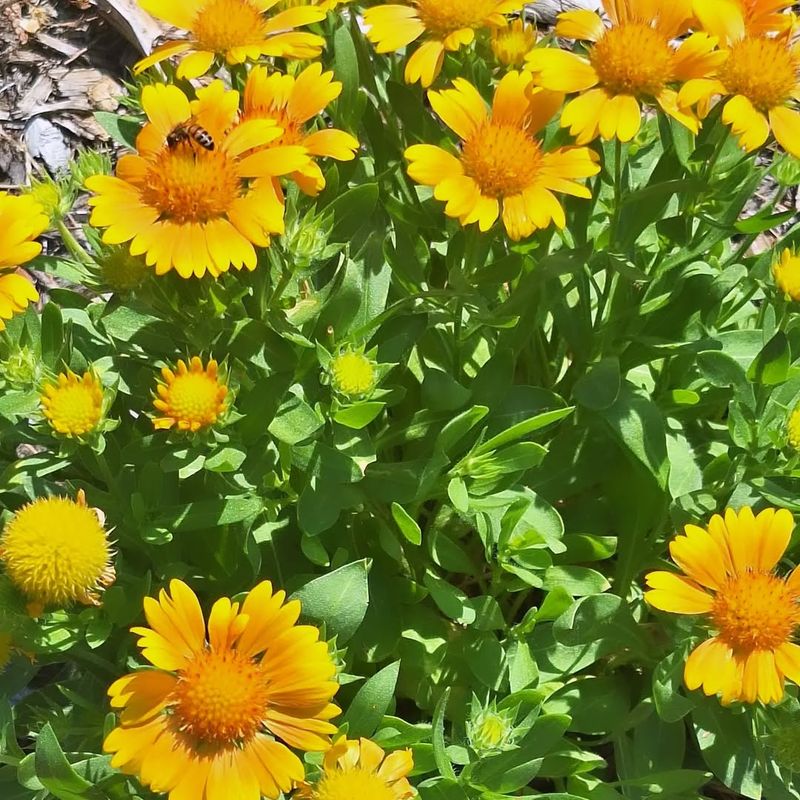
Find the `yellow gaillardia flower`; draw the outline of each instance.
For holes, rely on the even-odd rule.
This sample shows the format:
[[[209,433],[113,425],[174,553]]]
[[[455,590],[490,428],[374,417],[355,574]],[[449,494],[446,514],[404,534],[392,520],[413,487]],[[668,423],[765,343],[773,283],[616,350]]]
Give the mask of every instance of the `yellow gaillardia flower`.
[[[779,32],[769,31],[755,32],[747,26],[747,16],[738,3],[726,4],[726,14],[722,17],[713,12],[718,8],[713,4],[708,10],[699,2],[694,9],[704,28],[725,44],[720,54],[723,60],[714,77],[698,78],[688,81],[680,91],[679,102],[685,106],[698,105],[704,114],[716,96],[723,96],[722,121],[729,126],[743,149],[749,152],[761,147],[772,133],[785,151],[796,157],[800,157],[800,112],[797,107],[800,94],[800,47],[792,41],[796,31],[791,27],[783,26]],[[757,9],[764,6],[764,2],[756,4]]]
[[[651,572],[645,577],[650,590],[645,593],[645,600],[653,607],[673,613],[705,615],[715,635],[698,646],[687,659],[684,674],[686,686],[692,690],[702,687],[706,695],[720,695],[723,703],[736,701],[769,703],[783,699],[785,678],[800,684],[800,646],[791,641],[800,620],[800,568],[795,568],[785,579],[776,575],[774,569],[786,550],[794,524],[791,512],[769,508],[756,515],[747,507],[737,512],[727,509],[724,516],[713,515],[706,530],[691,524],[670,543],[670,555],[686,575],[663,571]]]
[[[121,711],[120,725],[105,738],[104,751],[113,753],[112,766],[128,774],[138,774],[141,782],[157,793],[168,793],[171,800],[214,800],[276,798],[304,778],[303,763],[288,747],[306,751],[325,751],[336,728],[328,721],[340,712],[331,701],[338,688],[333,661],[316,628],[296,624],[301,609],[298,601],[285,602],[285,591],[273,592],[269,582],[262,582],[251,590],[241,605],[224,598],[215,601],[206,626],[197,596],[184,582],[172,580],[169,593],[162,590],[158,600],[146,597],[143,604],[149,627],[133,628],[144,655],[156,668],[137,671],[116,681],[109,689],[112,707]]]
[[[336,356],[330,362],[330,372],[334,388],[342,394],[351,397],[355,397],[369,393],[374,388],[376,381],[376,374],[375,365],[364,353],[353,351],[345,351]]]
[[[345,3],[350,2],[350,0],[279,0],[277,8],[281,10],[290,8],[294,8],[302,6],[315,6],[326,12],[332,10]]]
[[[188,366],[183,360],[178,360],[176,370],[165,367],[161,369],[163,380],[157,384],[157,395],[154,399],[153,404],[160,415],[153,420],[155,429],[168,429],[176,426],[179,430],[195,432],[215,424],[225,410],[228,387],[220,381],[217,362],[211,359],[205,368],[200,358],[195,356],[190,359]]]
[[[172,56],[185,54],[177,68],[177,78],[198,78],[209,70],[216,57],[224,58],[230,65],[255,60],[262,56],[297,58],[316,58],[321,52],[325,40],[319,36],[293,29],[325,19],[325,11],[311,3],[290,8],[268,16],[265,14],[277,5],[280,0],[138,0],[140,6],[154,16],[178,28],[188,31],[188,37],[168,41],[134,66],[135,74]]]
[[[537,37],[536,30],[534,26],[525,22],[522,18],[517,18],[511,23],[502,28],[495,29],[492,34],[491,43],[492,52],[499,63],[508,67],[518,67],[524,64],[526,55],[532,50],[536,43]]]
[[[387,756],[382,748],[369,739],[350,740],[340,737],[325,755],[320,779],[315,784],[301,783],[295,796],[304,800],[352,800],[357,797],[372,800],[405,800],[414,796],[414,791],[406,777],[413,767],[413,758],[410,750],[395,751]]]
[[[69,370],[58,375],[55,382],[49,382],[44,385],[40,400],[43,412],[53,430],[60,434],[71,437],[79,437],[92,432],[96,429],[102,417],[104,396],[102,384],[89,370],[81,377]]]
[[[112,551],[107,534],[95,510],[87,507],[84,492],[80,490],[75,501],[66,497],[40,498],[18,510],[7,524],[0,538],[0,559],[10,580],[29,600],[29,609],[36,617],[46,606],[64,606],[73,602],[99,604],[98,591],[114,582],[115,575],[112,563]]]
[[[785,296],[795,301],[800,301],[800,257],[792,248],[786,248],[781,251],[779,258],[772,264],[772,274],[777,285]]]
[[[518,11],[525,5],[521,0],[408,0],[402,3],[380,3],[365,10],[364,21],[368,28],[367,37],[375,46],[378,53],[387,53],[397,51],[418,40],[423,40],[406,62],[405,79],[408,83],[420,82],[424,87],[429,87],[440,73],[446,51],[456,51],[474,41],[476,29],[503,27],[507,23],[504,14]]]
[[[13,272],[15,268],[39,255],[42,249],[41,243],[32,241],[49,227],[49,219],[39,204],[30,195],[14,196],[0,191],[0,331],[6,327],[4,321],[25,310],[29,303],[37,301],[39,296],[33,284],[26,278]]]
[[[137,153],[120,157],[115,176],[100,175],[89,178],[85,185],[97,195],[90,198],[92,225],[106,228],[102,241],[112,245],[128,242],[131,255],[145,254],[146,263],[160,275],[174,268],[182,277],[203,276],[207,271],[216,276],[232,267],[254,269],[258,263],[254,245],[268,247],[271,234],[283,232],[283,206],[270,179],[304,168],[310,160],[304,147],[289,145],[253,152],[281,136],[283,130],[268,120],[251,120],[237,125],[239,93],[227,90],[219,80],[197,91],[197,100],[190,102],[180,89],[171,85],[147,85],[142,92],[142,106],[149,119],[136,138]]]
[[[435,187],[434,198],[446,202],[445,214],[458,219],[463,226],[477,222],[482,231],[489,230],[500,214],[510,239],[518,240],[553,222],[563,229],[566,214],[553,192],[561,192],[584,198],[591,197],[589,190],[575,180],[595,175],[599,170],[596,153],[585,147],[563,147],[546,152],[538,135],[562,103],[563,95],[532,88],[530,74],[513,71],[505,75],[496,88],[490,113],[474,85],[457,78],[453,89],[427,92],[434,111],[462,140],[458,157],[435,145],[422,144],[410,146],[404,154],[409,161],[408,174],[419,183]]]
[[[784,12],[794,5],[788,0],[693,0],[693,9],[695,16],[705,24],[710,24],[717,30],[725,29],[733,37],[741,36],[746,30],[752,33],[767,33],[783,29],[791,25],[792,17]]]
[[[705,33],[693,33],[675,49],[671,41],[687,31],[692,17],[690,0],[603,0],[603,6],[612,24],[606,28],[599,14],[585,9],[565,12],[558,16],[555,35],[591,42],[587,58],[555,48],[537,48],[526,56],[527,66],[535,75],[536,83],[549,90],[581,93],[566,105],[561,120],[562,127],[568,127],[580,145],[588,143],[599,135],[606,140],[630,141],[640,129],[642,116],[641,104],[655,103],[668,114],[696,133],[700,125],[689,109],[680,106],[675,86],[689,79],[707,76],[721,58],[714,50],[716,41]]]
[[[327,105],[340,95],[343,84],[333,80],[333,72],[322,72],[321,64],[315,63],[307,67],[296,77],[269,72],[263,67],[256,67],[250,72],[244,91],[243,120],[264,119],[273,121],[282,131],[281,136],[268,144],[267,148],[279,148],[291,145],[303,147],[309,156],[330,157],[342,161],[353,160],[360,143],[345,131],[324,127],[313,132],[306,129],[307,122],[324,111]],[[305,166],[289,175],[307,195],[316,195],[325,187],[325,181],[319,166],[310,159]]]

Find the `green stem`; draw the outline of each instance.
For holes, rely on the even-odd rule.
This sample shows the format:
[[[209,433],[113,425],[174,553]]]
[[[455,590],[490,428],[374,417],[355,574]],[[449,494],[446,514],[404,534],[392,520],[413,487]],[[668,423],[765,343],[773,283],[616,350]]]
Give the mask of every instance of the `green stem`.
[[[97,266],[95,259],[87,252],[72,233],[67,227],[62,219],[56,220],[56,227],[61,237],[64,244],[72,255],[84,266],[93,267]]]
[[[614,206],[613,210],[610,234],[610,246],[613,251],[616,240],[619,221],[622,190],[622,142],[617,138],[614,147],[615,156],[614,161]]]

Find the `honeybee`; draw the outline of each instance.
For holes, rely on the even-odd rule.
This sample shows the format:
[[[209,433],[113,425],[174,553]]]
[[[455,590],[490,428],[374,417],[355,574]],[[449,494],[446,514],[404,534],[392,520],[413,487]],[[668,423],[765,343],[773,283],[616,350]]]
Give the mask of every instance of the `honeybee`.
[[[206,150],[211,151],[215,150],[215,144],[213,138],[206,129],[194,122],[191,119],[179,124],[167,135],[166,140],[167,146],[171,149],[175,148],[180,142],[195,142]]]

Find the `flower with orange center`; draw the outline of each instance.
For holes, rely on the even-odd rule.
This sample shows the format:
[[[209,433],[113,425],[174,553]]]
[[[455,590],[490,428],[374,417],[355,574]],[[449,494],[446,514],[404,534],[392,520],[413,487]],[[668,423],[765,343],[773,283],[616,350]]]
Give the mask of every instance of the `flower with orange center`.
[[[794,5],[787,0],[693,0],[693,11],[696,18],[705,26],[711,25],[709,29],[726,31],[726,38],[736,39],[744,35],[745,31],[758,34],[781,30],[791,25],[793,16],[784,12]]]
[[[228,388],[220,379],[218,372],[218,363],[214,360],[210,360],[205,368],[200,358],[195,356],[190,359],[188,367],[184,360],[178,360],[175,372],[167,367],[161,369],[163,380],[157,384],[157,395],[152,402],[161,416],[154,418],[153,422],[155,429],[169,429],[175,426],[180,430],[193,432],[212,426],[225,411]]]
[[[772,133],[785,151],[800,158],[800,113],[797,106],[800,95],[800,45],[793,43],[794,30],[790,27],[777,32],[752,32],[747,28],[745,15],[739,8],[731,8],[733,18],[701,13],[697,14],[707,31],[726,44],[721,51],[722,60],[715,77],[698,78],[688,81],[680,91],[679,102],[685,106],[699,105],[704,113],[717,95],[723,97],[722,120],[738,138],[739,145],[749,152],[761,147]]]
[[[47,382],[44,386],[40,401],[44,415],[53,429],[58,433],[70,437],[80,437],[95,430],[100,422],[103,413],[104,395],[102,384],[91,372],[86,371],[81,378],[70,370],[58,375],[55,382]]]
[[[256,60],[262,56],[297,58],[316,58],[321,52],[325,40],[319,36],[293,29],[325,19],[326,11],[311,3],[291,7],[269,16],[264,14],[278,4],[279,0],[180,0],[138,0],[140,6],[157,18],[188,32],[188,37],[167,41],[134,66],[135,74],[174,55],[185,54],[177,69],[177,78],[193,79],[204,74],[212,67],[215,57],[224,58],[227,63],[234,64]]]
[[[372,800],[405,800],[414,796],[414,791],[406,777],[414,766],[411,750],[396,751],[387,756],[382,748],[369,739],[348,740],[341,736],[325,754],[321,776],[315,784],[302,783],[294,796],[306,800],[352,800],[357,797]]]
[[[526,54],[532,50],[536,43],[536,30],[534,26],[525,22],[521,17],[504,27],[496,29],[492,34],[491,43],[491,49],[497,61],[502,65],[509,67],[523,66]]]
[[[706,695],[720,694],[723,704],[735,701],[767,703],[783,699],[785,677],[800,684],[800,646],[790,641],[800,622],[800,568],[796,568],[784,579],[773,572],[787,548],[794,524],[790,511],[767,508],[755,516],[750,508],[744,507],[738,513],[729,508],[723,516],[713,515],[706,529],[690,524],[670,544],[670,555],[686,575],[663,571],[651,572],[645,577],[650,590],[645,593],[645,600],[655,608],[673,613],[705,615],[716,634],[699,645],[687,659],[684,672],[685,684],[692,690],[702,687]]]
[[[564,147],[546,151],[538,135],[564,100],[562,95],[532,88],[530,74],[511,71],[504,76],[496,88],[490,113],[476,88],[464,79],[456,79],[453,89],[427,92],[435,113],[462,139],[458,157],[437,146],[426,144],[413,145],[404,152],[409,162],[408,173],[418,183],[434,187],[434,198],[446,202],[445,213],[466,225],[477,222],[481,231],[489,230],[501,214],[506,231],[513,240],[518,240],[554,222],[559,228],[565,226],[565,212],[553,192],[561,192],[584,198],[591,197],[589,190],[575,180],[595,175],[599,170],[596,153],[586,147]]]
[[[134,775],[155,792],[169,793],[170,800],[258,800],[262,797],[276,798],[304,778],[303,764],[289,747],[305,751],[325,751],[336,728],[328,721],[340,712],[331,701],[338,688],[333,661],[316,628],[296,624],[301,610],[299,601],[285,602],[285,591],[273,592],[270,582],[262,582],[249,592],[241,605],[223,597],[214,603],[206,626],[197,596],[183,581],[172,580],[169,593],[162,590],[158,599],[146,597],[143,604],[149,627],[133,628],[144,656],[156,667],[132,673],[110,685],[111,707],[121,710],[119,726],[105,738],[104,751],[113,753],[112,766]]]
[[[588,143],[599,135],[606,140],[630,141],[639,131],[642,119],[641,104],[653,102],[696,134],[700,125],[689,109],[680,106],[675,86],[691,78],[708,75],[720,58],[714,51],[715,40],[703,32],[692,34],[676,48],[671,44],[674,39],[687,31],[691,16],[690,0],[663,2],[659,0],[603,0],[603,5],[612,23],[607,29],[598,13],[583,9],[559,14],[555,35],[592,42],[587,58],[555,48],[536,48],[526,56],[527,68],[533,72],[537,84],[550,90],[581,93],[567,104],[562,114],[561,125],[569,128],[579,144]]]
[[[131,255],[145,255],[146,261],[160,275],[174,269],[183,277],[203,276],[207,271],[216,276],[232,267],[254,269],[258,263],[254,246],[268,247],[271,234],[283,232],[283,204],[276,194],[272,178],[305,168],[309,161],[306,148],[294,144],[262,149],[282,135],[282,129],[269,120],[250,120],[237,124],[239,92],[226,90],[219,80],[198,91],[196,100],[191,102],[175,85],[147,85],[142,92],[142,105],[149,120],[136,138],[137,153],[120,157],[115,176],[98,175],[87,179],[86,186],[97,194],[88,201],[93,208],[90,224],[106,228],[102,239],[110,245],[128,242]]]
[[[243,107],[243,120],[262,119],[271,120],[283,131],[282,135],[268,144],[266,148],[281,148],[289,145],[303,147],[310,156],[328,157],[343,161],[354,159],[359,143],[352,135],[330,127],[312,131],[307,130],[308,121],[322,113],[328,104],[338,97],[342,89],[342,83],[333,80],[333,72],[323,72],[320,63],[314,63],[305,68],[297,77],[268,72],[264,67],[254,67],[248,77],[244,90]],[[289,175],[307,195],[316,195],[325,187],[325,181],[319,166],[310,159],[305,166]]]
[[[42,250],[41,244],[33,240],[49,227],[49,219],[40,205],[29,195],[15,196],[0,191],[0,332],[5,328],[4,320],[8,320],[25,309],[29,303],[37,301],[39,296],[31,281],[13,271],[20,265],[36,257]]]
[[[476,29],[504,27],[507,21],[503,14],[519,11],[525,4],[520,0],[408,0],[404,3],[381,3],[364,10],[364,22],[368,27],[367,38],[374,44],[378,53],[395,52],[420,39],[421,43],[407,61],[405,69],[405,80],[409,83],[420,82],[425,87],[429,87],[440,73],[446,51],[455,51],[474,42]]]

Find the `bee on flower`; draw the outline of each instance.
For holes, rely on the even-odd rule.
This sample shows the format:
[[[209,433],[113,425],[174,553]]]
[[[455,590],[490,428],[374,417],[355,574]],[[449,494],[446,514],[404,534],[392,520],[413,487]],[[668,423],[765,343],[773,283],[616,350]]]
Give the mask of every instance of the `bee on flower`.
[[[538,135],[562,104],[563,95],[533,87],[530,73],[511,71],[505,75],[495,89],[492,106],[489,110],[477,89],[465,79],[456,79],[451,89],[427,92],[434,111],[461,140],[458,154],[430,144],[417,144],[407,148],[408,174],[418,183],[434,187],[434,198],[446,203],[445,214],[466,225],[477,223],[481,231],[488,231],[500,216],[510,238],[515,241],[531,235],[534,230],[548,227],[552,223],[561,228],[566,224],[565,212],[555,193],[564,193],[583,198],[591,197],[589,189],[577,181],[599,173],[597,154],[587,147],[563,147],[547,150]]]
[[[102,241],[112,245],[127,243],[131,256],[144,255],[146,263],[160,276],[174,269],[183,278],[211,273],[215,277],[231,268],[253,270],[257,265],[256,247],[268,247],[272,235],[284,232],[284,204],[276,192],[273,178],[308,168],[310,160],[307,148],[293,143],[264,147],[282,136],[284,130],[269,119],[239,120],[239,92],[227,90],[219,80],[197,91],[197,99],[191,101],[176,85],[147,85],[142,92],[142,106],[149,120],[138,134],[135,153],[120,157],[115,176],[99,175],[88,178],[85,185],[92,192],[90,225],[105,229]]]
[[[533,49],[526,57],[526,68],[533,73],[536,84],[550,90],[578,94],[567,103],[561,117],[561,125],[568,128],[579,144],[585,144],[600,136],[606,140],[630,141],[640,129],[642,118],[642,105],[656,105],[695,133],[699,131],[699,122],[686,101],[680,101],[677,89],[686,81],[711,75],[722,57],[715,50],[716,40],[706,33],[692,33],[676,47],[671,42],[688,31],[693,17],[690,0],[663,2],[656,0],[603,0],[603,7],[612,25],[607,28],[599,14],[585,9],[565,12],[559,15],[555,31],[556,36],[589,42],[588,55],[584,56],[551,47]]]

